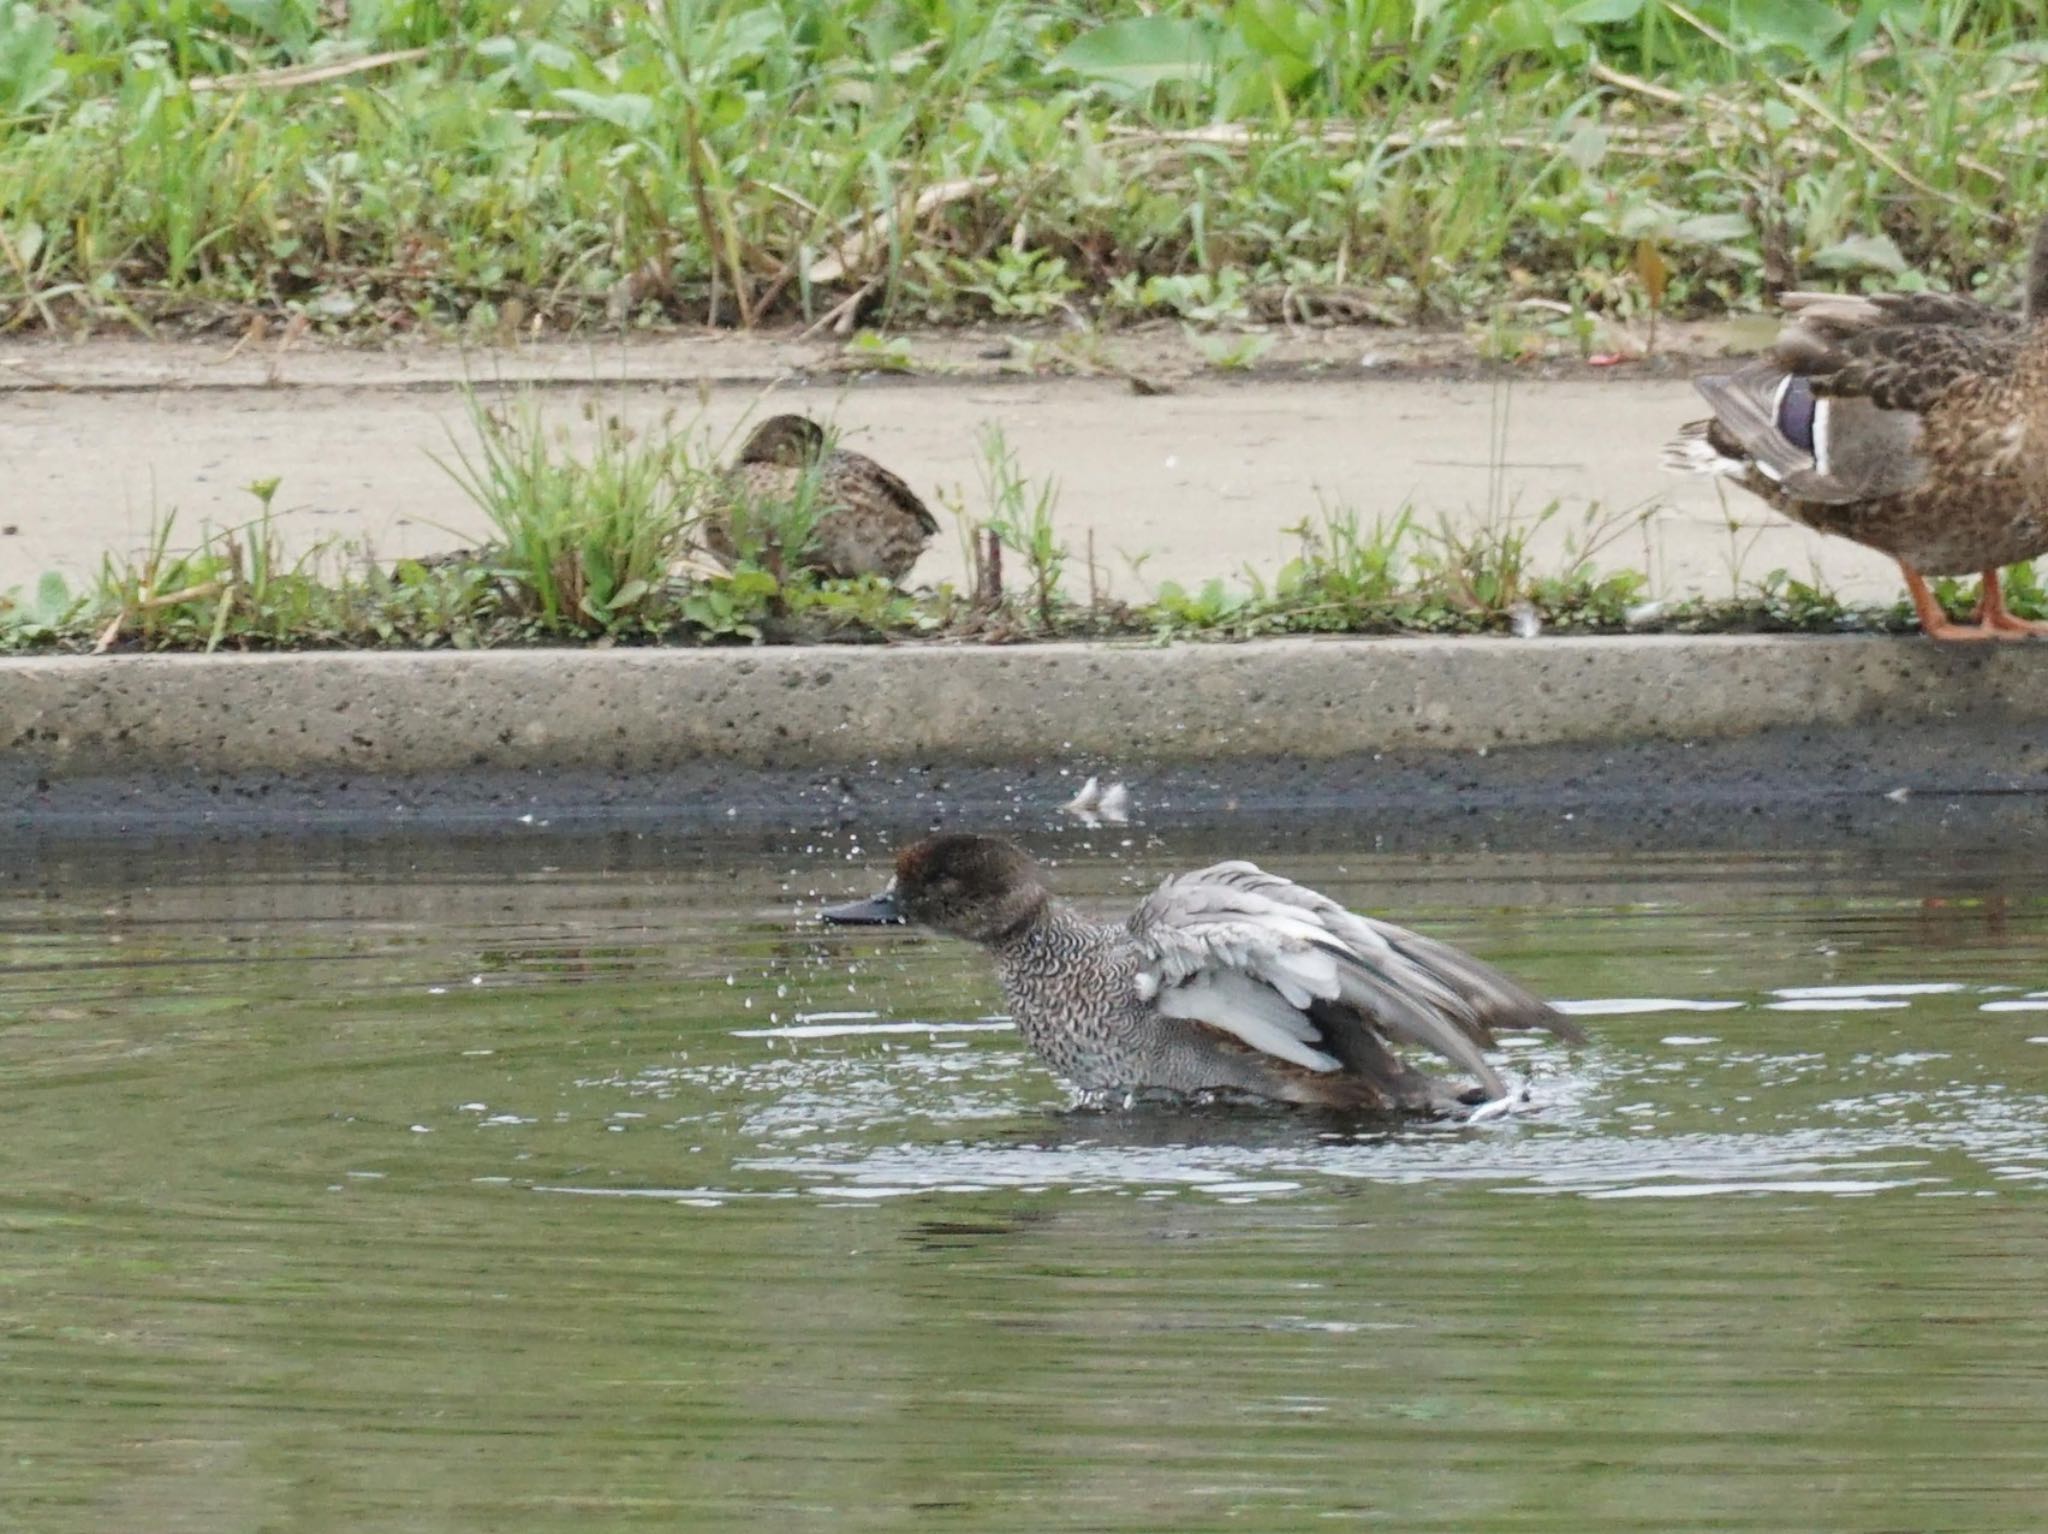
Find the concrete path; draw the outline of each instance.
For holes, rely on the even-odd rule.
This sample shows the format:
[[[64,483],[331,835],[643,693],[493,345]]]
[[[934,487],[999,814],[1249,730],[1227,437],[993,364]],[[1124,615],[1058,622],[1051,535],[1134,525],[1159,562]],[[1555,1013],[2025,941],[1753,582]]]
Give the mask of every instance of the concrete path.
[[[155,517],[176,511],[180,539],[254,515],[251,481],[279,478],[276,506],[291,549],[349,539],[386,558],[476,542],[485,520],[433,458],[473,444],[461,382],[536,386],[550,421],[587,436],[586,404],[644,425],[670,411],[722,442],[751,412],[796,408],[836,420],[847,442],[890,465],[933,502],[956,491],[980,510],[978,431],[1000,425],[1026,473],[1059,480],[1059,521],[1074,555],[1070,589],[1084,592],[1090,535],[1101,580],[1121,595],[1277,566],[1295,547],[1286,530],[1326,507],[1350,507],[1368,524],[1411,505],[1422,523],[1467,529],[1559,508],[1536,535],[1547,566],[1602,535],[1599,563],[1645,569],[1659,592],[1722,595],[1779,567],[1856,597],[1892,598],[1900,587],[1888,560],[1786,524],[1743,495],[1659,472],[1659,445],[1700,407],[1680,368],[1664,360],[1597,369],[1573,362],[1513,373],[1447,361],[1440,343],[1386,332],[1329,332],[1288,343],[1251,376],[1199,367],[1178,337],[1127,346],[1112,361],[1173,390],[1143,397],[1119,375],[1053,376],[1029,369],[1053,349],[981,335],[912,338],[907,354],[938,376],[850,374],[842,345],[771,338],[685,338],[599,349],[553,343],[480,354],[433,348],[375,352],[184,345],[22,343],[0,352],[0,591],[54,568],[77,577],[107,552],[137,549]],[[949,523],[912,580],[960,579],[961,545]]]

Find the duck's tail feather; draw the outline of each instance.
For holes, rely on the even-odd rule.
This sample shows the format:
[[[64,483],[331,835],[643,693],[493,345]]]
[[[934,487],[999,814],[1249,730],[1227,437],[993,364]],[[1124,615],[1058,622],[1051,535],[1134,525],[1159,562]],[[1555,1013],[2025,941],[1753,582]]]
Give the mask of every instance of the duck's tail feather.
[[[1660,460],[1661,467],[1671,473],[1739,477],[1747,473],[1752,465],[1746,458],[1725,452],[1714,442],[1713,421],[1699,420],[1682,425],[1677,435],[1664,445]]]
[[[1456,995],[1470,1013],[1482,1042],[1490,1043],[1492,1030],[1545,1030],[1570,1043],[1586,1043],[1585,1032],[1569,1018],[1495,968],[1450,945],[1405,930],[1394,940],[1399,952],[1428,971]]]

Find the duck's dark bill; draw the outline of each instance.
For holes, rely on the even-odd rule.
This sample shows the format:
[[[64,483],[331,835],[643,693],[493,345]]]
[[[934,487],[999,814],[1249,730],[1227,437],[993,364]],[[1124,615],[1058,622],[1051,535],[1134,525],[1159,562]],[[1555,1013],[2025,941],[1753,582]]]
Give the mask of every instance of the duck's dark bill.
[[[893,890],[885,892],[872,898],[826,908],[821,911],[821,919],[833,924],[866,925],[900,923],[904,919],[896,904]]]

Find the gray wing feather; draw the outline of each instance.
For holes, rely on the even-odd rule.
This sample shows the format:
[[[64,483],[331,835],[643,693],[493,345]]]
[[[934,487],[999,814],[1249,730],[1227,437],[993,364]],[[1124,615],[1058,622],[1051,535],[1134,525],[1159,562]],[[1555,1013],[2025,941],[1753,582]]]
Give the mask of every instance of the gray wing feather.
[[[1142,959],[1139,989],[1170,1015],[1196,1017],[1270,1053],[1319,1070],[1336,1069],[1344,1052],[1327,1032],[1340,1025],[1375,1029],[1395,1039],[1432,1050],[1472,1073],[1497,1097],[1505,1088],[1481,1051],[1493,1025],[1548,1027],[1569,1038],[1578,1031],[1548,1006],[1478,960],[1412,932],[1350,912],[1325,896],[1239,861],[1164,880],[1129,922]]]

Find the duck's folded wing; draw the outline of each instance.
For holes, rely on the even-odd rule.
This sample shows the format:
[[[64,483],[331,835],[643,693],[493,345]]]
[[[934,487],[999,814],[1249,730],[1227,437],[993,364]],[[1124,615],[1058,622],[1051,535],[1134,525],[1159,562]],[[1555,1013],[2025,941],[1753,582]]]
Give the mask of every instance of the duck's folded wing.
[[[842,449],[842,457],[901,510],[912,517],[922,532],[928,536],[936,535],[940,529],[937,520],[923,501],[902,478],[865,455]]]
[[[1763,475],[1802,501],[1841,505],[1907,492],[1925,480],[1925,464],[1915,450],[1921,423],[1912,413],[1882,410],[1861,398],[1817,400],[1814,385],[1765,360],[1727,374],[1699,376],[1693,383],[1714,409],[1714,421],[1687,429],[1716,456],[1744,459]],[[1680,467],[1695,467],[1692,453],[1681,446],[1676,461]]]
[[[1357,916],[1325,897],[1239,861],[1168,879],[1138,908],[1129,925],[1141,953],[1140,994],[1166,1014],[1206,1022],[1271,1055],[1320,1071],[1339,1069],[1349,1051],[1338,1027],[1368,1025],[1397,1040],[1428,1048],[1476,1075],[1494,1096],[1504,1089],[1480,1048],[1491,1041],[1489,1025],[1551,1026],[1570,1037],[1576,1032],[1547,1006],[1476,960],[1413,933]]]

